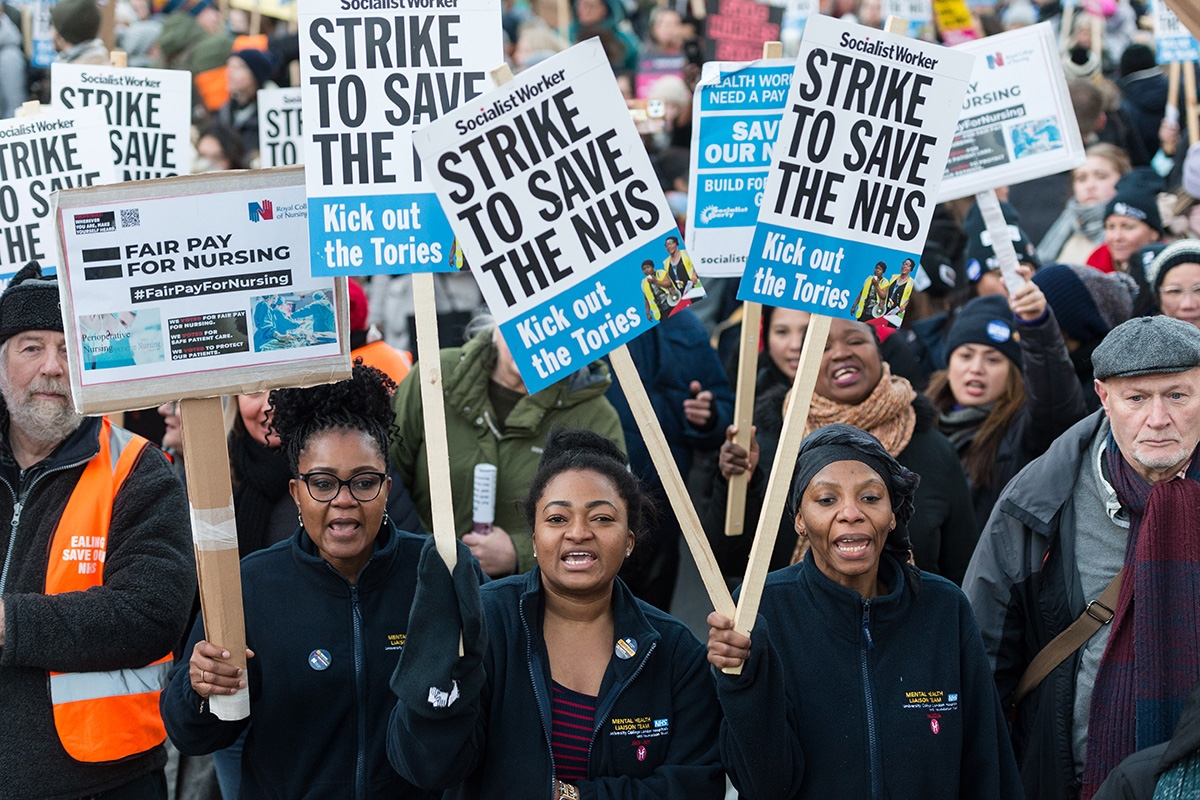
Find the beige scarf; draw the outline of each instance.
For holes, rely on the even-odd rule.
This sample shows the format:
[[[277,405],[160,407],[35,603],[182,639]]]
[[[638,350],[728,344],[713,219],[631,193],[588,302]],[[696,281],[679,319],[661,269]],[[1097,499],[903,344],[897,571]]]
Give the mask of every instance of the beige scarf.
[[[894,458],[909,444],[915,425],[915,411],[911,405],[917,394],[907,379],[892,375],[888,364],[884,361],[881,379],[870,395],[858,405],[842,404],[814,393],[809,411],[805,435],[827,425],[838,423],[847,424],[873,434]]]

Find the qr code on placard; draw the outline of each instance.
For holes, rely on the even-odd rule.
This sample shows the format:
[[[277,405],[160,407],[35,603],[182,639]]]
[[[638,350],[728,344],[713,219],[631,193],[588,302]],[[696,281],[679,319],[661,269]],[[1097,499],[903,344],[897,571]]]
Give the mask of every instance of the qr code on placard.
[[[121,222],[123,228],[134,227],[140,226],[140,220],[139,209],[135,208],[131,209],[121,209]]]

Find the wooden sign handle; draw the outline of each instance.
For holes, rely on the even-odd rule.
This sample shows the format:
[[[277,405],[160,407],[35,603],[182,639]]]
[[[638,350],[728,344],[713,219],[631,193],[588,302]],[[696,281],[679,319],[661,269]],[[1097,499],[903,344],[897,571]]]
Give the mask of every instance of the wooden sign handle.
[[[1185,104],[1185,114],[1189,139],[1189,143],[1194,143],[1200,141],[1200,118],[1197,114],[1197,87],[1194,63],[1188,63],[1182,68]]]
[[[975,195],[984,223],[992,241],[992,245],[999,264],[1002,276],[1010,297],[1025,284],[1024,279],[1017,273],[1018,259],[995,189],[988,189]]]
[[[432,273],[425,272],[412,274],[413,294],[415,309],[419,371],[431,502],[432,531],[438,551],[449,570],[453,571],[457,561],[456,534],[451,487],[448,446],[434,286]]]
[[[731,618],[735,612],[735,606],[693,505],[685,483],[681,475],[639,374],[627,347],[623,345],[609,354],[609,358],[660,478],[714,608],[720,613]]]
[[[110,53],[110,66],[117,68],[127,68],[128,64],[128,57],[125,51],[118,49],[113,49]]]
[[[830,316],[813,314],[806,331],[799,364],[792,388],[790,404],[784,416],[783,424],[743,582],[734,620],[734,630],[748,636],[753,627],[779,529],[779,525],[790,490],[796,457],[805,433],[810,406],[832,320]],[[741,674],[739,667],[723,669],[728,674]]]
[[[762,304],[746,300],[743,304],[735,403],[734,424],[739,428],[734,442],[748,452],[752,439],[753,411],[756,393],[757,361],[761,342],[760,331]],[[751,475],[747,473],[731,476],[728,481],[725,526],[725,534],[730,537],[744,534],[746,492]],[[778,41],[768,41],[763,44],[763,59],[782,58],[782,43]]]
[[[246,669],[246,640],[241,587],[238,543],[230,476],[230,465],[220,397],[180,400],[179,410],[185,455],[184,459],[201,607],[204,619],[206,640],[228,651],[231,663]],[[249,686],[233,695],[213,695],[209,701],[211,711],[221,720],[238,720],[248,716],[250,690]]]

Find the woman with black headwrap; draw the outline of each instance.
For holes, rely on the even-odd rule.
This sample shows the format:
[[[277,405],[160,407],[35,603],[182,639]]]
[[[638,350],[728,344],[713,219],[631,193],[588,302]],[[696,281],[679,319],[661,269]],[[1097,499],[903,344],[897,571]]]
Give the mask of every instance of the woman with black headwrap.
[[[734,632],[731,620],[715,612],[710,615],[709,660],[718,669],[742,665],[741,675],[718,674],[718,693],[724,713],[720,738],[721,760],[744,800],[798,798],[1021,798],[1023,793],[1002,712],[976,622],[964,594],[948,580],[917,570],[909,561],[908,523],[918,477],[900,465],[871,434],[837,423],[820,429],[805,439],[796,462],[791,497],[797,533],[812,544],[802,563],[769,574],[751,638]]]

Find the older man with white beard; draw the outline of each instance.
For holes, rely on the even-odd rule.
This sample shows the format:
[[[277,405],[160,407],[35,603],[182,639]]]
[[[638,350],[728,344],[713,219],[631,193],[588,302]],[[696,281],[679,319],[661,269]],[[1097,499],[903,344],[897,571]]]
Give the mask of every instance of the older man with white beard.
[[[57,282],[32,261],[15,275],[0,297],[0,388],[4,403],[0,420],[0,787],[4,798],[136,800],[166,798],[164,730],[158,711],[158,697],[192,604],[195,582],[186,498],[165,457],[145,440],[98,418],[84,418],[73,411]]]

